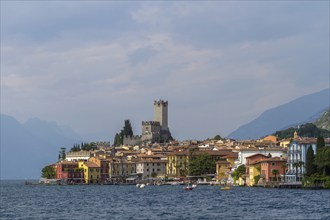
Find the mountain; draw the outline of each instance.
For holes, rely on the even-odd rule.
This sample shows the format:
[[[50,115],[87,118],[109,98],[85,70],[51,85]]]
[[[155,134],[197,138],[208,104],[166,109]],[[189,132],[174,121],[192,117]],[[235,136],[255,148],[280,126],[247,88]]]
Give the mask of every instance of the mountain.
[[[71,128],[65,127],[65,129],[53,122],[47,122],[36,118],[28,120],[26,123],[22,124],[12,117],[7,115],[1,114],[1,140],[0,144],[1,150],[1,174],[1,179],[31,179],[39,178],[41,174],[41,169],[46,165],[57,161],[59,149],[61,147],[71,148],[76,143],[80,143],[81,139]]]
[[[307,123],[305,124],[300,125],[297,127],[292,127],[284,130],[278,131],[277,131],[272,135],[274,135],[280,139],[285,139],[294,137],[294,132],[297,131],[299,137],[312,137],[316,138],[321,135],[323,137],[329,137],[330,135],[330,131],[329,131],[325,129],[318,128],[317,126],[312,123]]]
[[[329,108],[330,90],[329,88],[318,92],[298,98],[290,102],[268,110],[263,113],[257,118],[247,124],[240,127],[236,130],[229,134],[228,137],[236,139],[257,139],[264,136],[294,125],[304,122],[309,119],[323,111]]]
[[[322,116],[317,119],[314,123],[317,127],[321,129],[325,129],[329,131],[330,131],[330,109],[329,109],[323,113]]]

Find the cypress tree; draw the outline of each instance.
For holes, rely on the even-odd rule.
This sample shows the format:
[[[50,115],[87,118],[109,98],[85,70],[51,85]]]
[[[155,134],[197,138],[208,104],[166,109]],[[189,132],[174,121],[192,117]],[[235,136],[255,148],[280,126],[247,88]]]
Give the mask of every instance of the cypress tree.
[[[318,150],[322,149],[325,145],[325,142],[323,137],[322,136],[318,136],[317,141],[317,150]]]
[[[316,172],[315,160],[314,153],[312,146],[309,146],[309,147],[306,154],[306,175],[309,176],[310,176]]]

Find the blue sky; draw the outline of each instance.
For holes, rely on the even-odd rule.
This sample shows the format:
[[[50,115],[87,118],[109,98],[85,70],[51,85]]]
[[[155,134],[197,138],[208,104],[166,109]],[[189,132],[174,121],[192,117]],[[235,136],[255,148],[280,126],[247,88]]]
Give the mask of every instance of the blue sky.
[[[214,136],[218,134],[225,136],[238,127],[252,120],[266,110],[307,94],[319,91],[329,86],[329,1],[233,1],[188,2],[182,1],[157,2],[77,1],[53,1],[49,2],[33,1],[1,1],[1,112],[15,117],[23,122],[32,117],[38,117],[42,119],[68,125],[86,138],[103,140],[112,139],[115,133],[121,129],[124,119],[130,119],[136,134],[141,132],[141,120],[153,120],[153,100],[161,98],[169,101],[169,125],[174,137],[181,139],[201,139]]]

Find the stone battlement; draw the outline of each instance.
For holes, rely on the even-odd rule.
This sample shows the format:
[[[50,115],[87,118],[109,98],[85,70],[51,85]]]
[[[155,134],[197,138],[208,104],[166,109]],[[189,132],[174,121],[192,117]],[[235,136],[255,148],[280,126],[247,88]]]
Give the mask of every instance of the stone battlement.
[[[149,125],[160,126],[160,122],[156,121],[142,121],[142,125]]]
[[[161,100],[156,100],[154,101],[154,105],[158,105],[158,106],[162,105],[166,107],[168,105],[168,101],[166,101],[159,99]]]

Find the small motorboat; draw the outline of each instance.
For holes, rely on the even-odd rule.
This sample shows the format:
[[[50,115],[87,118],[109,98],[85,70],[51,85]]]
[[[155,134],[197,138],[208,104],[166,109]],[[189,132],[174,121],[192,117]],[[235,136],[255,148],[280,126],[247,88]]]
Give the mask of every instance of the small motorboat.
[[[192,184],[192,188],[196,188],[197,186],[197,184]]]
[[[222,187],[219,189],[224,190],[231,190],[231,187],[227,186],[223,186],[225,187]]]
[[[147,186],[144,184],[142,184],[138,187],[141,188],[145,188]]]
[[[140,188],[140,184],[136,184],[136,187],[139,188]]]
[[[194,188],[192,185],[188,184],[185,188],[184,186],[184,190],[193,190]]]

